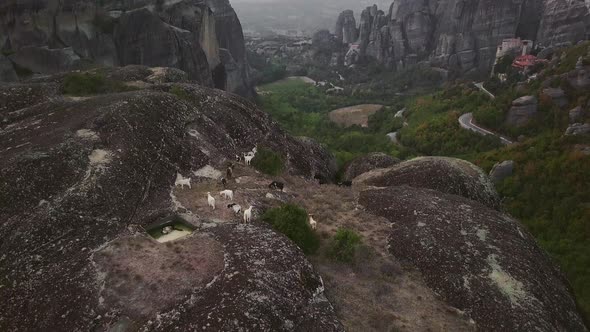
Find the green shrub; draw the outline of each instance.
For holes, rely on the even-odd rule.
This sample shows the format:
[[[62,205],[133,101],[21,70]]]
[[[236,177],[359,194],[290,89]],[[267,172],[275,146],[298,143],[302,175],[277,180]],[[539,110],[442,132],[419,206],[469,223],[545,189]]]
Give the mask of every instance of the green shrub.
[[[178,86],[174,86],[170,89],[170,93],[173,94],[179,98],[179,99],[188,100],[190,99],[190,97],[189,93],[185,91],[185,90]]]
[[[350,263],[354,260],[355,254],[358,248],[361,243],[361,236],[353,230],[340,228],[332,239],[328,249],[328,256],[340,262],[346,263]]]
[[[268,210],[262,216],[262,220],[271,224],[274,229],[282,233],[294,242],[307,254],[312,254],[316,252],[319,246],[319,237],[313,231],[307,222],[308,218],[307,212],[300,207],[290,204],[286,204],[281,207]]]
[[[281,174],[284,168],[284,163],[280,155],[273,151],[269,149],[263,147],[259,148],[254,158],[251,163],[254,168],[259,171],[266,174],[275,176]]]
[[[103,75],[95,73],[70,73],[64,78],[63,89],[65,94],[76,96],[81,96],[108,93],[130,91],[134,89],[120,82],[106,79]]]

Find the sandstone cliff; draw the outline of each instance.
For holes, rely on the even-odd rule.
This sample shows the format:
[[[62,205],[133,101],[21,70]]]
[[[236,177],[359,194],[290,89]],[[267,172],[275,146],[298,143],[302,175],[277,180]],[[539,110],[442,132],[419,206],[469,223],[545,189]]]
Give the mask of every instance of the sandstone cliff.
[[[98,2],[85,0],[73,3],[54,0],[43,0],[34,2],[20,2],[8,1],[0,4],[0,48],[16,66],[38,73],[44,74],[88,67],[90,62],[98,65],[121,66],[133,64],[174,67],[187,72],[190,80],[247,96],[251,95],[251,86],[244,48],[244,41],[239,20],[227,0],[212,0],[205,2],[198,0],[165,1],[151,0],[124,2],[110,0]],[[228,49],[231,57],[222,55]],[[11,80],[1,76],[0,80]]]
[[[497,47],[503,39],[516,37],[533,40],[539,45],[546,47],[571,44],[587,38],[590,31],[590,13],[586,4],[581,1],[548,0],[501,1],[429,0],[423,1],[395,0],[386,14],[375,6],[368,7],[361,14],[359,38],[356,42],[360,60],[373,58],[384,64],[394,67],[403,67],[421,61],[430,61],[433,65],[462,73],[471,72],[486,72],[494,62]]]

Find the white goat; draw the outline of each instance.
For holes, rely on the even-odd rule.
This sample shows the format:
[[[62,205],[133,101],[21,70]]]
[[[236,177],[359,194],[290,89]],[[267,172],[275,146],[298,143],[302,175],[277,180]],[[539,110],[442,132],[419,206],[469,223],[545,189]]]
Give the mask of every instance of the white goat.
[[[214,211],[215,207],[215,200],[213,196],[211,196],[210,192],[207,193],[208,197],[208,204]]]
[[[247,223],[251,221],[252,211],[253,206],[251,206],[246,210],[244,212],[244,223]]]
[[[257,147],[256,146],[252,149],[252,153],[255,154],[257,153]]]
[[[309,214],[309,223],[312,229],[315,230],[317,227],[317,222],[313,219],[313,215],[311,214]]]
[[[244,157],[245,161],[247,165],[250,165],[252,160],[255,156],[256,155],[252,154],[248,153],[250,154],[245,154]]]
[[[227,190],[222,191],[220,192],[220,196],[230,200],[233,201],[233,194],[234,194],[232,190],[227,189]]]
[[[181,185],[181,188],[184,188],[184,185],[188,185],[189,188],[192,189],[191,184],[191,178],[185,178],[179,173],[177,173],[176,181],[175,182],[175,186]]]
[[[239,214],[241,211],[241,206],[237,204],[232,204],[228,205],[228,208],[231,208],[234,212],[235,214]]]

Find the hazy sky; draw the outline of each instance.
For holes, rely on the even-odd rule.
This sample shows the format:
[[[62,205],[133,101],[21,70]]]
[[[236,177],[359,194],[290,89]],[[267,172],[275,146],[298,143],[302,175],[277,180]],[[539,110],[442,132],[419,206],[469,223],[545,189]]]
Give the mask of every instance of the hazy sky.
[[[388,12],[390,6],[393,0],[230,0],[238,15],[245,29],[249,30],[274,29],[294,29],[308,33],[312,33],[320,29],[332,29],[340,12],[347,9],[352,9],[358,19],[362,10],[368,6],[375,4],[383,11]]]

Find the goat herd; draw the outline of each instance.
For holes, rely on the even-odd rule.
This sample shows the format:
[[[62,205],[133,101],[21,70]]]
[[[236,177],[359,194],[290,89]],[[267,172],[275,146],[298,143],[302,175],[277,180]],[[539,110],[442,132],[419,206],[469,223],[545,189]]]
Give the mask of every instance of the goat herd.
[[[246,165],[250,165],[257,152],[257,148],[255,146],[250,152],[244,153],[242,158],[236,154],[236,161],[239,162],[243,160]],[[182,189],[186,184],[191,190],[191,178],[185,178],[179,173],[177,173],[177,177],[175,183],[175,187],[180,185]],[[233,178],[233,172],[234,164],[230,163],[226,170],[226,177],[221,177],[221,183],[225,189],[228,180]],[[234,190],[226,189],[218,193],[220,197],[231,202],[234,200]],[[246,223],[250,222],[252,217],[252,210],[255,206],[250,204],[250,207],[243,212],[243,222]],[[238,215],[242,213],[242,207],[236,203],[231,203],[227,205],[227,209],[232,209],[235,214]],[[216,202],[215,197],[212,196],[210,192],[207,192],[207,198],[208,206],[215,210],[216,206]],[[273,181],[268,187],[274,190],[284,190],[284,183],[276,181]],[[312,229],[316,230],[317,224],[310,213],[308,221]]]

